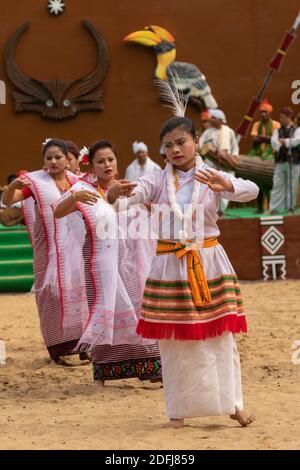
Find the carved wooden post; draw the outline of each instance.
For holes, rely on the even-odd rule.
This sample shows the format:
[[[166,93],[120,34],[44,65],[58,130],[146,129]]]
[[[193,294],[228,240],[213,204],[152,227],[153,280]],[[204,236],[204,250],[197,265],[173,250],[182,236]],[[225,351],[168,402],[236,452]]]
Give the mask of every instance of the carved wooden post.
[[[286,261],[285,246],[284,223],[284,217],[280,216],[271,216],[269,217],[264,217],[260,219],[261,223],[261,235],[262,257],[262,268],[263,280],[269,280],[286,279]]]

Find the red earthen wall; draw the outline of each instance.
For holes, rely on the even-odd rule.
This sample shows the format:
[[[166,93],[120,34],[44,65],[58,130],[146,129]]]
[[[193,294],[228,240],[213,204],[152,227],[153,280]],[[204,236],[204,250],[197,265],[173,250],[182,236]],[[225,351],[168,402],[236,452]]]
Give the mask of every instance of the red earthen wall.
[[[41,143],[47,137],[55,136],[74,140],[80,145],[89,145],[99,137],[112,139],[118,151],[121,173],[132,158],[131,143],[138,138],[148,143],[154,160],[160,162],[158,137],[160,126],[169,113],[159,103],[156,90],[152,82],[156,61],[153,52],[148,48],[134,44],[126,44],[121,41],[124,36],[149,24],[155,24],[166,28],[175,36],[177,47],[177,60],[194,63],[204,72],[217,100],[226,113],[231,127],[237,127],[253,95],[257,92],[267,71],[267,66],[279,45],[286,30],[290,28],[299,8],[299,0],[289,0],[284,3],[280,0],[211,0],[207,2],[196,0],[153,0],[149,2],[138,0],[66,0],[66,12],[59,18],[50,17],[46,9],[47,0],[0,0],[0,80],[5,80],[7,85],[7,105],[0,105],[0,142],[1,150],[0,183],[4,184],[6,175],[22,168],[32,170],[41,167]],[[6,76],[3,55],[4,44],[17,27],[28,19],[31,27],[24,35],[17,49],[17,62],[21,69],[33,77],[44,79],[63,78],[72,80],[89,72],[95,66],[96,52],[94,42],[81,25],[82,18],[88,19],[101,31],[108,45],[110,60],[109,72],[102,86],[104,93],[104,111],[100,113],[83,112],[74,119],[62,122],[47,121],[34,114],[15,114],[11,97],[12,87]],[[291,82],[300,78],[299,62],[300,40],[299,36],[287,56],[280,74],[274,77],[266,94],[275,106],[275,117],[282,106],[291,104]],[[198,113],[189,109],[189,115],[199,122]],[[243,144],[242,151],[248,146]]]

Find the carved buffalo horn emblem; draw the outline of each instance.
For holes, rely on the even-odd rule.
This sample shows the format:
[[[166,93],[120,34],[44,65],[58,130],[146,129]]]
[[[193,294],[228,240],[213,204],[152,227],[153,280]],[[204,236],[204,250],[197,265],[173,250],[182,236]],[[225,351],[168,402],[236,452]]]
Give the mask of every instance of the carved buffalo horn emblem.
[[[13,92],[14,103],[16,112],[37,112],[41,114],[43,118],[49,119],[60,120],[74,117],[78,112],[86,110],[100,111],[103,109],[101,101],[103,92],[99,88],[106,75],[108,67],[108,53],[106,44],[100,33],[88,21],[84,20],[83,25],[90,32],[96,43],[97,47],[98,58],[97,65],[94,71],[82,78],[72,81],[60,79],[41,81],[30,77],[21,71],[16,63],[15,56],[15,52],[16,46],[20,38],[29,26],[28,22],[20,26],[10,38],[7,42],[5,48],[5,58],[7,75],[18,91]]]

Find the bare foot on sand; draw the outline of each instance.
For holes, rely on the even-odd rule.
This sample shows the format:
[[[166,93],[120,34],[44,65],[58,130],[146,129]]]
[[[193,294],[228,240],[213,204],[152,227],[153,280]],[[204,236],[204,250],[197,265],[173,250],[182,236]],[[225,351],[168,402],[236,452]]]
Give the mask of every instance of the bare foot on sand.
[[[183,428],[184,426],[184,419],[173,419],[171,418],[169,423],[163,426],[166,428],[176,429]]]
[[[94,380],[94,382],[93,383],[95,388],[100,390],[104,390],[103,389],[105,385],[105,381],[101,380]]]
[[[237,412],[233,415],[230,415],[230,418],[234,420],[237,420],[241,425],[245,427],[249,425],[254,421],[255,421],[256,417],[254,414],[248,414],[247,412],[243,411],[235,411]]]
[[[150,379],[150,383],[163,383],[163,382],[162,378],[153,378],[155,379]]]
[[[92,362],[91,354],[87,352],[82,352],[80,353],[79,354],[79,359],[82,361],[88,361],[88,363]]]
[[[54,360],[53,358],[50,363],[51,366],[55,366],[60,365],[66,367],[70,367],[73,365],[69,363],[62,357],[58,357],[60,358]]]

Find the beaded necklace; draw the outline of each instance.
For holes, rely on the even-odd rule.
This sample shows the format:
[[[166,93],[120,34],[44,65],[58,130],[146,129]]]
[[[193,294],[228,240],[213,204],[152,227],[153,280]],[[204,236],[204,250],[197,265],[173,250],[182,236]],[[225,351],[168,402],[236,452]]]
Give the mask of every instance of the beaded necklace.
[[[97,191],[102,199],[106,201],[107,201],[107,198],[105,190],[99,185],[97,187]]]
[[[66,179],[65,183],[64,181],[64,185],[63,187],[54,179],[55,184],[61,193],[65,193],[66,192],[70,189],[71,185],[68,179]]]
[[[176,170],[177,169],[173,167],[173,172],[174,184],[176,192],[179,190],[180,186],[180,179],[178,174]]]

